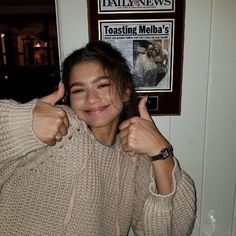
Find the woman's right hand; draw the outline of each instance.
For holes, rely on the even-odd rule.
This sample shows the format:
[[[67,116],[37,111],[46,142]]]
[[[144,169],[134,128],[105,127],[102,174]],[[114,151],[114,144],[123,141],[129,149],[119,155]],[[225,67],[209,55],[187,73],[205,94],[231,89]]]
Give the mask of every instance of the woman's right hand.
[[[43,97],[39,99],[33,111],[33,130],[37,138],[44,143],[50,145],[55,145],[56,142],[60,140],[62,136],[66,135],[69,125],[69,121],[66,112],[62,109],[54,106],[64,95],[65,91],[64,84],[60,82],[58,90],[47,96]]]

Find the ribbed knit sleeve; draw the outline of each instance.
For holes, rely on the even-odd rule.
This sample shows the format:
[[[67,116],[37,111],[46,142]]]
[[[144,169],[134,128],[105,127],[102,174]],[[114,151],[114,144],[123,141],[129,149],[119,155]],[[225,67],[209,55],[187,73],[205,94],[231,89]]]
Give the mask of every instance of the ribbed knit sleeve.
[[[138,236],[187,236],[191,235],[195,219],[196,209],[195,188],[192,180],[185,172],[181,170],[176,160],[175,161],[175,166],[172,174],[173,178],[172,187],[172,192],[167,195],[163,195],[157,194],[156,186],[153,178],[151,177],[152,182],[146,177],[145,173],[147,170],[142,166],[139,167],[137,179],[137,191],[136,205],[133,222],[133,229]],[[145,193],[146,186],[150,187]]]
[[[28,103],[22,104],[16,102],[12,100],[0,100],[0,159],[0,163],[6,161],[10,161],[22,156],[34,150],[37,150],[45,146],[45,145],[36,138],[32,129],[32,111],[35,105],[37,100],[34,100]]]

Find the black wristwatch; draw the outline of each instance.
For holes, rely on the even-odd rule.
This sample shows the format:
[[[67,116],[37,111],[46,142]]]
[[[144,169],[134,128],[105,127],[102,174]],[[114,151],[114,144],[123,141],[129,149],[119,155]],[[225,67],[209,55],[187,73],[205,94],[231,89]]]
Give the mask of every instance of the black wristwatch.
[[[172,145],[168,145],[170,146],[167,148],[162,149],[160,153],[156,155],[150,157],[152,161],[160,160],[164,160],[170,156],[173,156],[173,149]]]

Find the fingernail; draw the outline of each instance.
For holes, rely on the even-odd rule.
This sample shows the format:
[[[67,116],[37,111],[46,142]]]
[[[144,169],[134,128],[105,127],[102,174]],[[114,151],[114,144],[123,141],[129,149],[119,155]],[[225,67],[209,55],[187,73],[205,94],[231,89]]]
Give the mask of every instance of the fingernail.
[[[59,89],[61,87],[63,83],[62,80],[60,80],[58,86]]]
[[[145,103],[146,103],[148,99],[148,95],[146,95],[145,98]]]

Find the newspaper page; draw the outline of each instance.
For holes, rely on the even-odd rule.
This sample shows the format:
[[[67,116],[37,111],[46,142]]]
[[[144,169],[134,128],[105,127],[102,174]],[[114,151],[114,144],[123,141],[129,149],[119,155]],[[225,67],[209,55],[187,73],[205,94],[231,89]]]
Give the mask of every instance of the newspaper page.
[[[102,20],[98,21],[99,27],[99,39],[110,43],[122,52],[122,53],[128,62],[131,70],[134,76],[134,80],[135,86],[138,91],[153,92],[172,92],[173,80],[173,55],[174,47],[173,49],[174,41],[174,19],[163,19],[159,20],[112,20],[114,21]]]

